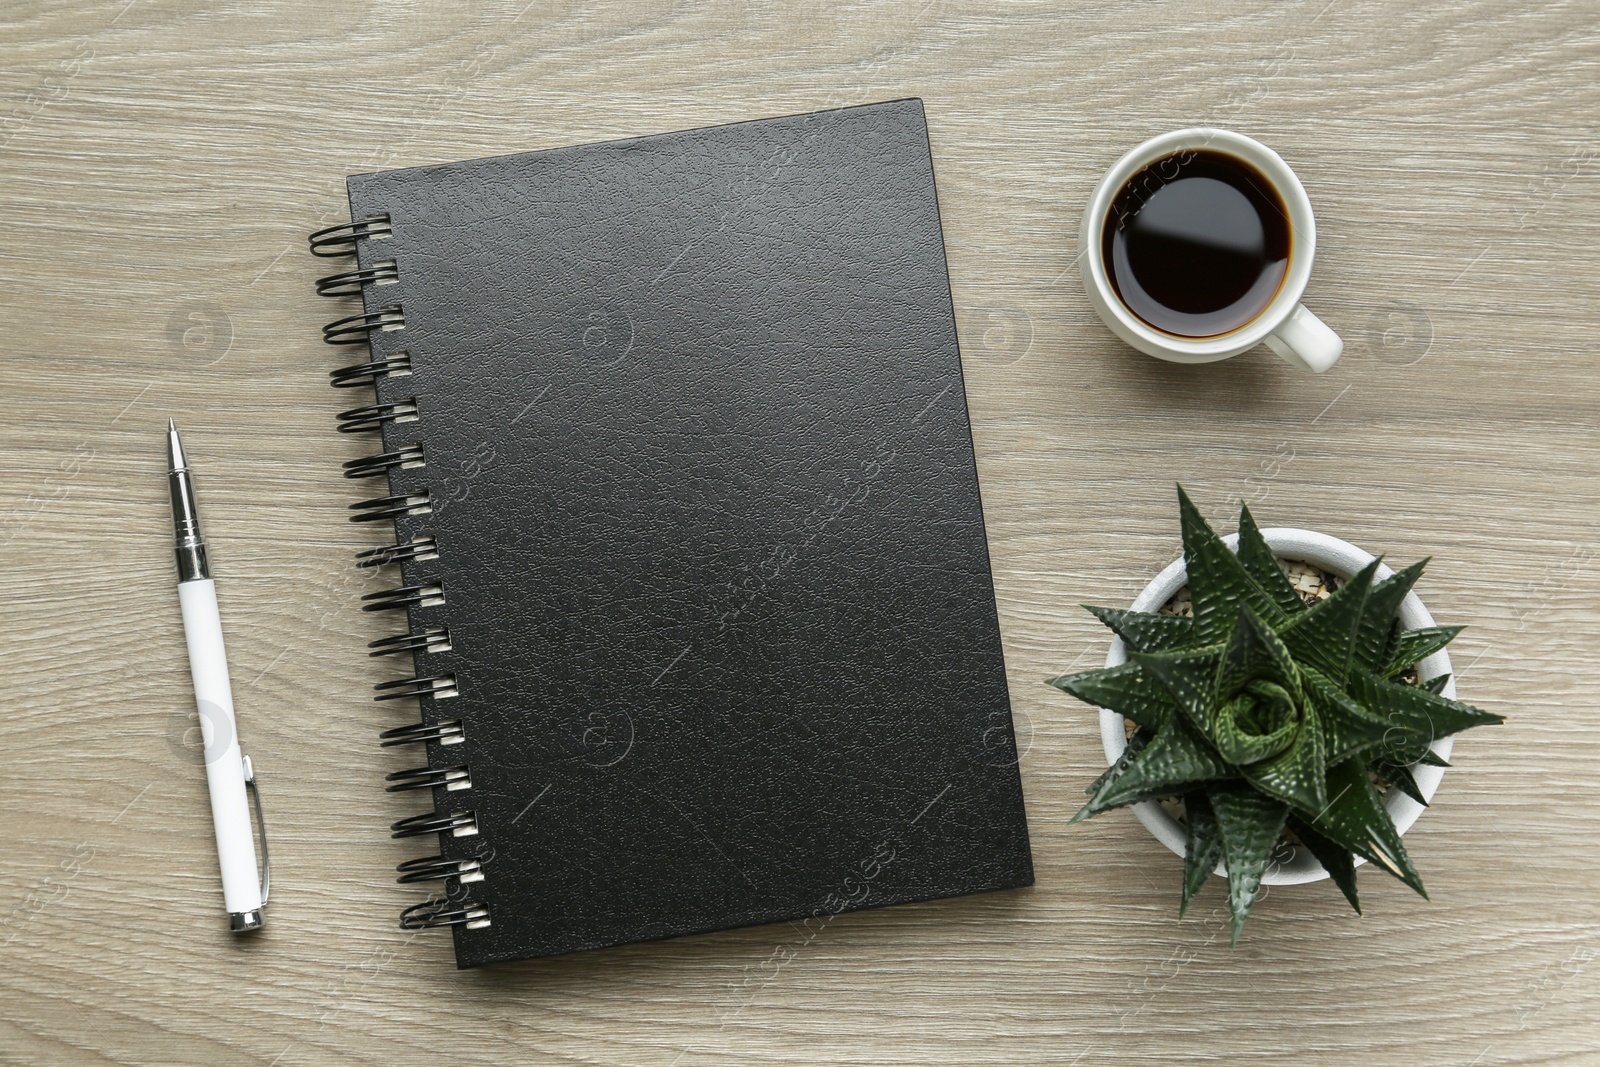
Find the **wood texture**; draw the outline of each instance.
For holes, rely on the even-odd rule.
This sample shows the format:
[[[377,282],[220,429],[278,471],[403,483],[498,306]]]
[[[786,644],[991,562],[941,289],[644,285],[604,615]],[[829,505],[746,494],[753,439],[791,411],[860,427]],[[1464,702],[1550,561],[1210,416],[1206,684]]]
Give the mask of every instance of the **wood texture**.
[[[1592,3],[1479,0],[1427,8],[1391,0],[1021,3],[386,4],[11,1],[0,13],[0,368],[0,580],[9,638],[0,673],[0,1063],[1124,1064],[1579,1064],[1600,1062],[1596,815],[1597,474],[1595,333],[1600,302],[1600,13]],[[373,741],[396,714],[367,699],[383,672],[361,649],[385,628],[355,606],[370,581],[349,559],[372,535],[343,521],[359,491],[337,471],[362,445],[335,434],[319,325],[338,311],[313,295],[304,233],[343,217],[343,175],[917,94],[927,101],[1039,873],[1034,890],[840,917],[815,936],[782,925],[464,974],[453,970],[447,937],[398,932],[393,917],[416,893],[392,883],[392,865],[415,852],[385,835],[398,810],[377,779],[405,762]],[[1455,647],[1463,696],[1511,719],[1464,738],[1436,802],[1407,839],[1434,899],[1367,872],[1360,919],[1326,885],[1272,890],[1231,950],[1216,885],[1183,923],[1175,918],[1180,864],[1124,813],[1068,827],[1082,788],[1102,764],[1093,712],[1040,683],[1102,656],[1106,638],[1079,602],[1123,603],[1177,551],[1172,483],[1179,479],[1219,523],[1242,496],[1266,524],[1314,526],[1402,560],[1435,557],[1419,590],[1441,620],[1471,625]],[[1079,209],[1100,171],[1145,136],[1198,121],[1234,126],[1275,146],[1301,173],[1320,215],[1319,260],[1306,301],[1348,340],[1346,359],[1324,378],[1297,374],[1262,350],[1210,368],[1165,365],[1123,349],[1093,317],[1073,264]],[[201,475],[245,742],[262,774],[277,876],[268,931],[246,942],[225,934],[171,565],[159,427],[179,419]]]

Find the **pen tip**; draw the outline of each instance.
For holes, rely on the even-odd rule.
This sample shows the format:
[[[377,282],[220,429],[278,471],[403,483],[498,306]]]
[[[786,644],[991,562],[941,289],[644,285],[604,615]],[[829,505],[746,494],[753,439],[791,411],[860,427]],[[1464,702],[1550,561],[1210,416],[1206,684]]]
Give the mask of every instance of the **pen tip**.
[[[187,467],[181,442],[173,420],[169,416],[168,447],[169,471],[175,471]]]

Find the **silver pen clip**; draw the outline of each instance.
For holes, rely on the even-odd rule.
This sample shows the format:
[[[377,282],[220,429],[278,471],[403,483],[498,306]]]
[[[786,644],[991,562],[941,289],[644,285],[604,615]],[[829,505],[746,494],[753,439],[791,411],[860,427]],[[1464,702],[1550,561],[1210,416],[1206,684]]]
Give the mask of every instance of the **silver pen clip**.
[[[259,792],[250,756],[241,756],[243,762],[246,788],[253,805],[256,826],[260,844],[262,874],[261,879],[261,897],[263,906],[267,903],[270,890],[270,860],[266,830]]]

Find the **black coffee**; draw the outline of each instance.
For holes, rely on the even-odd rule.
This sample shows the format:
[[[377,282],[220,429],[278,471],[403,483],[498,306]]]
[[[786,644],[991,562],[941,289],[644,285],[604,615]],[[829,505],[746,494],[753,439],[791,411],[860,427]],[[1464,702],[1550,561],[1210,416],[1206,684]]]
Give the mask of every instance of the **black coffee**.
[[[1158,330],[1183,337],[1202,338],[1224,334],[1248,324],[1270,304],[1286,274],[1291,243],[1288,215],[1280,194],[1266,177],[1239,158],[1207,150],[1185,150],[1154,162],[1131,177],[1114,200],[1103,231],[1102,252],[1110,281],[1120,299],[1137,317]]]

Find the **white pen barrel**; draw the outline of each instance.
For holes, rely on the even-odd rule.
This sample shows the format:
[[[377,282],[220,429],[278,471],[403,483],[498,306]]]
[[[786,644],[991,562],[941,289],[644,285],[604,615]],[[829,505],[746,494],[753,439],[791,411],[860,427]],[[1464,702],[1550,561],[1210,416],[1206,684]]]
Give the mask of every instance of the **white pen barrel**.
[[[231,691],[214,582],[204,579],[181,582],[178,587],[190,662],[204,742],[205,764],[226,908],[229,913],[253,912],[263,905],[241,753],[238,743]]]

